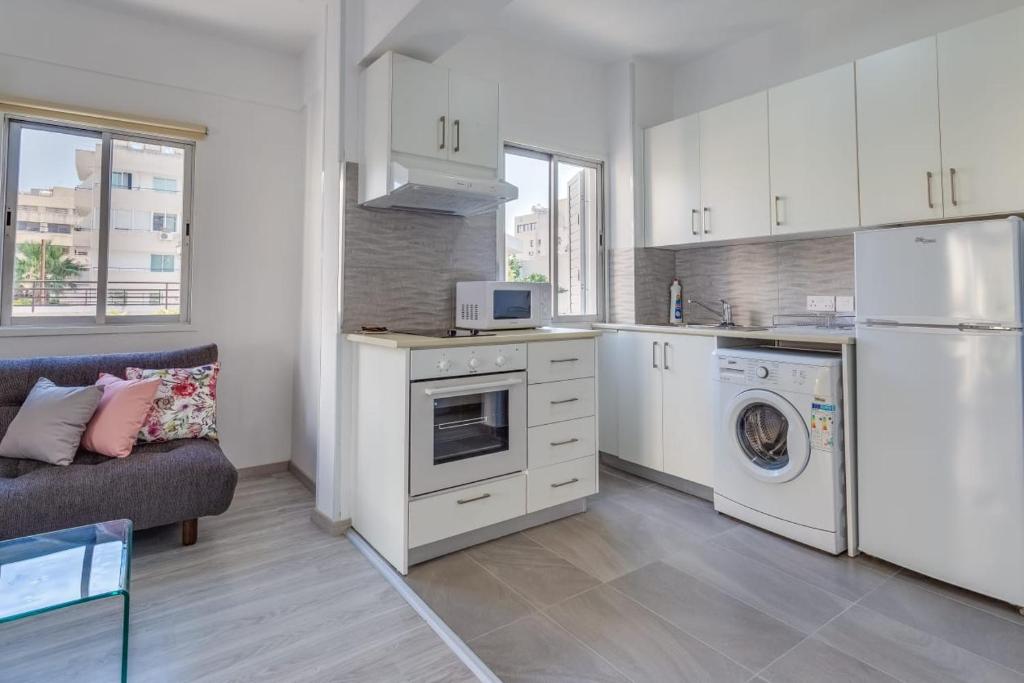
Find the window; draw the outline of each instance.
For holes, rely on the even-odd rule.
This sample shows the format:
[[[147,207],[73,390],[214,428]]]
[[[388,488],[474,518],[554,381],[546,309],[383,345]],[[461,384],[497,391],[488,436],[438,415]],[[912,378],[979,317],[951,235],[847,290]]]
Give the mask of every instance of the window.
[[[504,156],[506,180],[519,188],[519,198],[504,205],[503,251],[501,260],[505,267],[505,277],[507,281],[551,282],[555,283],[552,309],[556,320],[598,319],[603,307],[603,164],[568,156],[507,145]]]
[[[155,212],[152,215],[152,230],[163,232],[177,232],[177,216],[174,214]]]
[[[167,192],[176,192],[178,185],[177,180],[173,178],[157,177],[153,177],[153,189],[158,191]]]
[[[151,254],[150,259],[150,271],[155,273],[174,272],[175,268],[175,259],[173,255],[165,254]]]
[[[132,173],[128,172],[117,171],[111,174],[111,186],[117,188],[132,189]]]
[[[40,122],[7,116],[7,164],[2,176],[3,198],[16,229],[7,233],[0,242],[0,326],[54,324],[107,324],[123,322],[174,322],[187,320],[191,168],[193,144],[102,130]],[[136,189],[139,178],[156,178],[157,171],[162,186],[175,194],[167,197],[153,192],[119,192],[115,190]]]

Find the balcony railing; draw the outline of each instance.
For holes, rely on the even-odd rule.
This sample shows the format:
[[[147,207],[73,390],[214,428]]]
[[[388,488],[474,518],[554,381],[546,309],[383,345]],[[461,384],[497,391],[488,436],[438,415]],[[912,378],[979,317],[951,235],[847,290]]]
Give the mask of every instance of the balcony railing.
[[[72,280],[61,281],[49,280],[24,280],[16,285],[13,300],[15,312],[34,312],[40,309],[65,308],[95,308],[98,298],[98,281]],[[107,308],[145,308],[175,310],[180,308],[181,298],[181,285],[177,282],[112,281],[107,284]]]

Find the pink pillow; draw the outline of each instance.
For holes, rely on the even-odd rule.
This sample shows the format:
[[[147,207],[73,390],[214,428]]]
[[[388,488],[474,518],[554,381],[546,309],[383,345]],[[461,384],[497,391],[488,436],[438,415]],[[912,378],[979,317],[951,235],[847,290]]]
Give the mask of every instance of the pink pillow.
[[[88,450],[111,457],[124,457],[130,454],[135,444],[139,431],[152,407],[155,395],[161,383],[159,379],[133,380],[123,380],[113,375],[102,372],[95,385],[104,387],[104,392],[99,404],[82,437],[81,445]]]

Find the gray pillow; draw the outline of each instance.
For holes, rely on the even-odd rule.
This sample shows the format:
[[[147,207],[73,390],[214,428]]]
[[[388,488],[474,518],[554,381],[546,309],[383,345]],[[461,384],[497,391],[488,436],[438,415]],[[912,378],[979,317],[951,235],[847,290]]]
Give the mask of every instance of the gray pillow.
[[[96,409],[103,394],[102,386],[72,387],[59,387],[46,378],[40,378],[31,391],[8,428],[0,444],[0,457],[40,460],[51,464],[65,466],[71,463],[78,449],[83,432]]]

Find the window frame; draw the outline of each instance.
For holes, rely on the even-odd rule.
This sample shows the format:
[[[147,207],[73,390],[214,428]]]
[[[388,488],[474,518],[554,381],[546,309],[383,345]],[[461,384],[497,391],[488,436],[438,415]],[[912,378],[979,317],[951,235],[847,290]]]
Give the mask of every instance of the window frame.
[[[142,324],[161,324],[176,326],[190,323],[194,225],[193,214],[195,147],[194,141],[158,137],[112,128],[71,124],[63,121],[4,113],[0,130],[0,197],[4,201],[0,220],[0,329],[102,327],[111,328]],[[96,303],[96,315],[19,317],[13,315],[14,260],[16,251],[18,178],[20,159],[21,130],[27,128],[95,138],[101,142],[101,168]],[[113,185],[112,151],[114,139],[131,143],[150,144],[183,150],[182,210],[179,219],[181,241],[179,295],[179,315],[106,315],[109,272],[109,246],[112,227],[111,200]]]
[[[607,301],[606,279],[607,273],[606,238],[606,210],[605,164],[603,160],[575,155],[506,140],[502,147],[501,162],[503,177],[505,155],[511,153],[548,162],[549,186],[548,192],[549,214],[547,237],[549,246],[549,268],[551,288],[551,308],[552,322],[556,324],[589,323],[604,321]],[[556,289],[558,282],[558,251],[557,228],[559,219],[558,212],[558,163],[590,168],[596,172],[595,186],[600,194],[596,199],[597,221],[595,255],[597,262],[595,270],[597,280],[591,289],[596,297],[595,313],[582,315],[559,315]],[[506,205],[502,205],[498,215],[497,255],[499,279],[505,282],[507,277],[507,258],[505,237]]]

